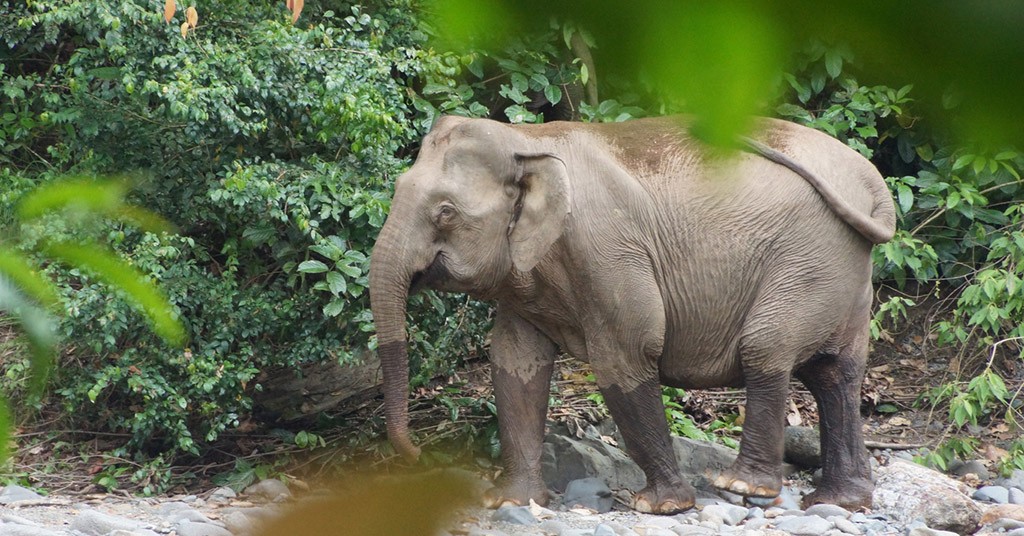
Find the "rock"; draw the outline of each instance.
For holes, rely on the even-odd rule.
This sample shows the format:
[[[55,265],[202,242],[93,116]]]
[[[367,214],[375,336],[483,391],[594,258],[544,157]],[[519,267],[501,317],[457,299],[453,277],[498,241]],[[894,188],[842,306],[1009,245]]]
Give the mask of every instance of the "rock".
[[[599,478],[590,477],[571,481],[567,484],[563,500],[565,506],[571,508],[579,506],[590,509],[598,513],[605,513],[611,510],[614,504],[614,497],[611,490],[604,481]]]
[[[494,511],[491,517],[491,521],[498,521],[518,525],[533,525],[538,524],[538,521],[530,511],[529,507],[522,507],[504,506]]]
[[[545,534],[556,534],[561,535],[571,530],[571,529],[567,523],[553,519],[549,519],[542,522],[538,528]]]
[[[73,529],[90,536],[103,536],[116,530],[133,531],[140,529],[145,528],[144,524],[135,520],[123,517],[111,515],[92,510],[85,510],[78,514],[72,521],[70,526]]]
[[[1024,521],[1024,506],[1012,504],[999,505],[994,506],[985,511],[984,515],[980,518],[980,524],[985,525],[991,524],[1000,519],[1007,519],[1019,521]]]
[[[994,484],[1010,488],[1024,489],[1024,470],[1019,469],[1015,469],[1009,477],[1005,477],[997,478],[994,482]]]
[[[772,520],[765,518],[758,518],[749,520],[743,525],[745,529],[752,530],[761,530],[772,524]]]
[[[979,501],[1001,504],[1007,504],[1009,501],[1009,489],[1002,486],[984,486],[972,493],[972,498]]]
[[[216,503],[226,503],[237,497],[237,493],[231,488],[226,486],[215,489],[211,494],[209,498],[210,501]]]
[[[783,486],[778,497],[770,498],[746,497],[746,503],[766,509],[771,508],[779,508],[783,510],[799,510],[801,507],[800,503],[801,501],[799,493],[788,486]]]
[[[701,521],[713,521],[719,524],[724,524],[734,526],[746,519],[749,513],[748,509],[740,506],[730,505],[708,505],[700,513],[698,519]]]
[[[985,524],[983,531],[986,532],[1011,532],[1011,531],[1024,528],[1024,521],[1022,521],[1006,518],[1001,518],[990,524]]]
[[[808,515],[815,515],[827,519],[834,516],[846,519],[851,516],[851,512],[837,505],[825,504],[816,504],[806,509],[805,514]]]
[[[1010,487],[1008,495],[1008,502],[1011,504],[1015,504],[1020,505],[1024,504],[1024,490],[1017,488]]]
[[[880,466],[876,472],[876,486],[873,497],[873,511],[883,514],[892,520],[905,525],[917,519],[923,520],[925,525],[935,529],[966,533],[971,532],[977,526],[982,514],[980,507],[968,496],[970,488],[936,471],[899,459],[891,459],[887,465]]]
[[[821,466],[820,435],[816,428],[797,426],[786,426],[784,436],[784,461],[806,468],[816,468]]]
[[[956,463],[951,466],[948,472],[953,475],[961,477],[971,474],[975,475],[981,480],[987,480],[990,478],[990,474],[984,464],[979,460],[973,460],[965,462]]]
[[[840,516],[833,516],[835,517],[825,518],[829,521],[832,522],[836,529],[837,529],[843,533],[858,536],[864,533],[859,526],[848,519]]]
[[[726,533],[722,531],[703,526],[687,525],[681,525],[665,533],[680,536],[708,536]]]
[[[689,482],[697,488],[710,489],[713,481],[724,470],[731,465],[737,455],[737,451],[719,444],[694,440],[682,437],[673,437],[673,445],[683,479]]]
[[[0,523],[0,536],[62,536],[67,533],[60,531],[56,531],[51,528],[39,526],[34,526],[6,523]]]
[[[917,527],[907,531],[907,536],[958,536],[958,533],[953,532],[938,530],[927,527]]]
[[[206,523],[199,523],[188,521],[181,521],[175,525],[177,536],[233,536],[231,532],[222,527]]]
[[[594,528],[593,536],[618,536],[616,532],[612,527],[607,524],[602,523],[598,525]]]
[[[0,493],[0,504],[14,504],[23,501],[39,500],[45,497],[31,490],[17,485],[9,485],[4,487]]]
[[[587,437],[578,439],[550,433],[545,439],[542,455],[542,474],[546,484],[553,490],[563,492],[570,481],[583,478],[600,476],[611,489],[642,489],[646,482],[643,472],[623,451],[598,439]]]
[[[834,527],[832,523],[818,516],[810,515],[789,517],[775,524],[776,529],[786,532],[795,536],[814,536],[821,535]]]
[[[247,495],[269,501],[278,502],[282,496],[286,499],[291,497],[291,492],[285,483],[278,479],[268,478],[248,487],[243,491]]]

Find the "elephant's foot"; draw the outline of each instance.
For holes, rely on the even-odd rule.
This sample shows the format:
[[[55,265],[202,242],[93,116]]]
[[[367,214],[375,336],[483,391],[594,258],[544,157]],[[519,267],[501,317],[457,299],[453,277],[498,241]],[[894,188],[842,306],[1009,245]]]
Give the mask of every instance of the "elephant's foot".
[[[853,478],[848,480],[842,480],[841,483],[831,484],[824,482],[813,492],[804,497],[803,502],[804,508],[820,503],[837,505],[851,511],[855,511],[861,508],[870,508],[872,504],[874,485],[869,479],[859,478]]]
[[[781,490],[782,482],[780,469],[766,470],[744,462],[738,457],[729,468],[716,478],[713,485],[718,488],[747,497],[757,497],[770,498],[778,496]]]
[[[485,507],[495,509],[505,506],[528,506],[531,500],[541,506],[546,506],[550,500],[550,495],[545,485],[541,482],[509,482],[501,483],[483,493],[483,503]]]
[[[681,481],[673,485],[650,485],[636,494],[633,500],[633,509],[642,513],[668,515],[679,513],[692,508],[695,504],[695,489],[687,483]]]

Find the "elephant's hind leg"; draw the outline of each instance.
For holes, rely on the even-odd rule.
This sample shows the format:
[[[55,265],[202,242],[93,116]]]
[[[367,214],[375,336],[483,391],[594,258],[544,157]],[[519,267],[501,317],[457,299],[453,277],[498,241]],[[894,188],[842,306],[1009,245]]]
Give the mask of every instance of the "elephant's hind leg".
[[[823,476],[815,492],[805,497],[805,506],[820,503],[834,504],[851,509],[871,506],[874,487],[867,453],[861,432],[862,422],[859,411],[861,387],[864,375],[867,350],[867,329],[855,336],[855,341],[836,355],[818,355],[798,370],[797,375],[814,396],[819,410]]]

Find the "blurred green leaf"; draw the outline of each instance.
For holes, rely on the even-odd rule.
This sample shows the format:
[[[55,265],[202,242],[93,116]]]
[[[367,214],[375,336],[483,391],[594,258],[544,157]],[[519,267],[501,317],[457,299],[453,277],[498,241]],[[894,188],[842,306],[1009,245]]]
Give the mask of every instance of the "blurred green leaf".
[[[23,292],[37,301],[45,307],[54,307],[57,303],[57,295],[55,287],[50,281],[39,275],[37,271],[20,252],[0,245],[0,276],[7,278]]]
[[[127,294],[147,319],[154,331],[172,345],[182,345],[185,341],[185,332],[164,295],[134,267],[112,253],[97,245],[85,245],[66,242],[44,244],[43,251],[52,257],[85,270],[104,283],[121,290]]]
[[[56,345],[55,323],[45,310],[26,300],[22,293],[6,278],[0,276],[0,310],[9,315],[19,324],[28,341],[31,376],[29,383],[29,395],[34,398],[41,395],[47,378],[53,365]]]
[[[18,205],[17,214],[22,221],[28,221],[39,217],[48,212],[68,209],[106,214],[121,209],[127,189],[124,182],[115,180],[103,181],[85,178],[75,178],[67,180],[48,183],[29,193]]]

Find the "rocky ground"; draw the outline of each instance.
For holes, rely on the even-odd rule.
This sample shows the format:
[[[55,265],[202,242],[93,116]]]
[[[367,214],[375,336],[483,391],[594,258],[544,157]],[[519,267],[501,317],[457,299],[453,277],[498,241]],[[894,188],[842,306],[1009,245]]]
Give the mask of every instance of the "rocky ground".
[[[319,489],[299,491],[276,479],[263,480],[237,495],[227,487],[196,495],[149,498],[134,498],[112,495],[46,496],[14,485],[0,490],[0,536],[151,536],[155,535],[214,536],[265,534],[438,534],[448,536],[516,536],[523,535],[590,536],[761,535],[885,535],[1006,534],[1024,536],[1024,471],[1008,479],[991,479],[981,463],[955,468],[961,476],[943,474],[912,463],[906,451],[873,450],[876,487],[872,509],[854,513],[824,504],[801,510],[800,497],[814,488],[812,472],[787,463],[788,483],[779,499],[744,502],[740,497],[710,491],[709,480],[734,457],[735,451],[719,445],[676,438],[677,455],[688,478],[701,492],[695,509],[675,516],[649,516],[628,510],[631,489],[638,489],[644,479],[638,467],[616,446],[615,430],[588,429],[551,433],[545,441],[544,477],[557,496],[546,509],[535,505],[489,511],[469,504],[458,509],[436,529],[427,526],[440,510],[428,507],[431,497],[445,503],[443,479],[421,475],[405,483],[400,477],[387,477],[401,492],[392,496],[380,491],[388,488],[372,483],[331,495]],[[805,464],[814,463],[814,430],[794,428],[788,432],[787,457]],[[446,472],[474,482],[481,489],[487,485],[473,472],[452,468]]]

